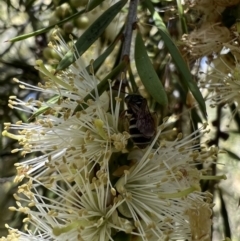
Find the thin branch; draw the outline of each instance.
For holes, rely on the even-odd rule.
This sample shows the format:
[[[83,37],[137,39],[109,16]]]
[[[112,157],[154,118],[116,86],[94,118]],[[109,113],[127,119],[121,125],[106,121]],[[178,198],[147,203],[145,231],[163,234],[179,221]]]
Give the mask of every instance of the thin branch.
[[[132,39],[132,33],[135,27],[135,25],[137,18],[137,12],[138,0],[131,0],[129,4],[129,9],[128,16],[125,29],[124,32],[124,37],[122,51],[121,55],[121,59],[122,61],[125,57],[129,59],[131,43]]]
[[[129,62],[130,51],[131,47],[132,37],[133,30],[135,29],[135,26],[137,18],[137,12],[138,0],[130,0],[129,6],[128,15],[124,31],[123,36],[123,41],[121,54],[120,61],[122,61],[128,64]],[[121,91],[124,92],[127,82],[125,76],[124,78],[121,72],[118,77],[115,83],[114,84],[113,89],[119,89],[120,79],[123,81],[121,87]],[[123,71],[125,74],[128,67],[127,65]]]

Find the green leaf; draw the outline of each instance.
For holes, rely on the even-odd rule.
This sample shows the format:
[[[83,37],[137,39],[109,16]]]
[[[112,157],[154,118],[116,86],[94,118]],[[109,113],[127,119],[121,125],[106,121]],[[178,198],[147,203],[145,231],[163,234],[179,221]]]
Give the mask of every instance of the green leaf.
[[[98,72],[97,71],[105,60],[110,54],[113,50],[118,42],[120,38],[118,37],[121,35],[118,35],[115,39],[102,54],[93,62],[93,65],[94,73]],[[89,71],[90,65],[86,67],[87,71]]]
[[[158,76],[155,71],[147,53],[145,46],[140,33],[138,33],[136,38],[135,49],[135,56],[136,66],[137,70],[142,82],[146,89],[148,91],[155,101],[164,106],[166,106],[168,102],[167,96],[165,92],[161,82]]]
[[[129,65],[128,68],[129,81],[130,81],[132,89],[131,91],[134,93],[136,93],[138,91],[138,87],[135,80],[134,75],[132,71],[131,65]]]
[[[92,0],[90,1],[89,2],[87,8],[80,11],[62,20],[57,23],[44,28],[38,30],[30,33],[21,35],[11,39],[10,39],[5,42],[13,42],[20,41],[26,39],[30,37],[36,36],[40,34],[44,33],[50,30],[56,26],[60,26],[69,21],[76,18],[77,17],[86,12],[88,12],[92,10],[104,1],[105,0]],[[82,0],[78,0],[80,1]]]
[[[147,7],[151,13],[155,22],[156,27],[158,27],[158,29],[164,42],[164,43],[168,49],[177,67],[183,78],[182,77],[182,82],[185,88],[189,89],[198,103],[202,112],[205,117],[205,119],[207,115],[205,102],[199,89],[196,83],[193,79],[189,69],[187,65],[177,47],[171,38],[166,27],[158,13],[155,11],[153,6],[150,0],[145,0],[145,5],[146,3]]]
[[[40,107],[29,119],[30,121],[34,119],[38,116],[46,111],[52,107],[46,106],[42,107]],[[54,96],[47,101],[48,104],[54,104],[58,102],[61,97],[59,95],[55,95],[57,96]]]
[[[81,56],[98,38],[104,31],[106,28],[120,11],[125,4],[126,4],[127,0],[121,0],[109,8],[97,19],[95,21],[82,35],[77,41],[75,44],[75,48],[77,51],[77,55]],[[76,60],[74,52],[71,49],[63,58],[59,64],[56,71],[61,70],[66,68]]]
[[[88,3],[86,10],[87,11],[91,11],[92,10],[103,2],[105,0],[89,0]],[[82,0],[78,0],[80,1]]]
[[[85,11],[84,9],[70,16],[69,17],[64,19],[56,24],[54,24],[45,28],[40,29],[36,31],[26,34],[21,35],[11,39],[10,39],[5,42],[14,42],[23,40],[28,38],[31,37],[44,33],[50,30],[56,26],[60,26],[65,23],[75,18],[84,13],[85,13]]]
[[[238,161],[240,161],[240,159],[238,155],[239,154],[236,154],[228,149],[227,148],[223,148],[223,150],[225,150],[229,156],[230,157]]]
[[[184,13],[184,11],[181,0],[177,0],[178,11],[178,15],[181,21],[181,26],[183,33],[186,33],[184,34],[188,33],[188,30],[186,21]]]

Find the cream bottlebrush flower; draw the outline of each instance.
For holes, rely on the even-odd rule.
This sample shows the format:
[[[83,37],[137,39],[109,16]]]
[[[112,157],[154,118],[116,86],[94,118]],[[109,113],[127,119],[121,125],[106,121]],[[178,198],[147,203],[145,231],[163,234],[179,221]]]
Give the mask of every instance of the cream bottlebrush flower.
[[[8,233],[7,237],[2,237],[1,236],[0,241],[48,241],[48,239],[46,239],[42,236],[41,235],[27,234],[16,229],[14,229],[6,225],[6,228],[8,228]]]
[[[120,230],[127,232],[133,228],[128,220],[124,222],[118,217],[117,208],[123,201],[114,196],[114,190],[110,187],[107,173],[99,171],[96,177],[90,180],[85,172],[73,167],[66,168],[73,180],[69,180],[63,176],[60,169],[56,166],[56,172],[63,177],[60,183],[54,180],[51,184],[44,183],[33,177],[29,177],[29,181],[18,188],[18,193],[15,197],[17,201],[18,208],[12,207],[11,210],[22,212],[28,216],[24,219],[25,229],[28,234],[24,234],[18,231],[9,228],[9,239],[5,238],[0,239],[1,241],[6,240],[11,240],[11,236],[18,237],[14,240],[57,240],[61,241],[65,240],[72,241],[80,240],[89,241],[103,241],[114,240],[110,237]],[[48,197],[41,194],[41,187],[47,188],[50,192]]]
[[[206,24],[213,23],[217,23],[221,21],[221,13],[224,11],[225,7],[218,5],[217,4],[215,0],[189,0],[184,1],[187,9],[190,10],[190,13],[192,9],[193,11],[193,15],[195,19],[194,12],[196,16],[196,12],[198,17],[199,16],[201,20],[196,23],[198,25],[201,23],[208,23]]]
[[[206,23],[198,29],[193,31],[188,35],[184,35],[182,38],[182,41],[185,46],[185,51],[189,54],[190,58],[195,60],[203,57],[218,53],[222,50],[224,42],[225,43],[230,42],[233,38],[230,31],[225,27],[221,26],[219,26],[219,24]]]
[[[9,239],[5,238],[0,239],[1,241],[8,240],[13,236],[18,240],[32,240],[37,240],[64,240],[73,241],[77,240],[90,241],[113,241],[115,236],[121,231],[131,240],[141,240],[148,241],[169,239],[170,240],[195,239],[199,237],[208,237],[211,225],[211,195],[200,191],[199,182],[203,173],[195,168],[196,164],[214,155],[217,152],[199,152],[197,146],[190,144],[197,138],[194,134],[182,140],[178,139],[172,142],[164,142],[158,149],[152,149],[161,132],[160,130],[152,145],[144,151],[139,149],[133,150],[128,157],[133,165],[125,169],[124,174],[115,184],[116,190],[112,185],[109,169],[96,171],[93,178],[89,176],[88,168],[83,169],[66,162],[64,169],[58,165],[54,167],[56,175],[46,178],[29,176],[29,181],[18,188],[18,192],[15,196],[18,208],[12,207],[13,211],[23,212],[28,217],[24,219],[26,234],[9,228]],[[41,186],[49,190],[49,195],[42,196]],[[203,220],[207,222],[200,224]],[[201,225],[200,231],[197,229]]]
[[[202,88],[206,88],[210,95],[207,98],[211,100],[211,106],[214,107],[218,105],[223,105],[227,104],[230,105],[234,103],[236,104],[236,111],[240,111],[240,73],[239,68],[240,66],[238,62],[230,61],[226,62],[224,56],[213,61],[213,62],[209,68],[209,73],[204,74],[202,71],[201,73],[204,77],[200,84]]]
[[[36,175],[43,175],[42,169],[46,170],[47,166],[44,164],[53,165],[62,163],[64,159],[73,164],[80,166],[87,162],[90,166],[97,164],[105,166],[112,152],[126,152],[126,147],[129,136],[126,132],[122,133],[118,132],[118,123],[120,99],[118,97],[117,99],[116,109],[109,113],[97,101],[90,104],[88,108],[81,112],[76,113],[74,116],[69,115],[71,109],[63,108],[61,104],[55,108],[51,106],[51,110],[55,110],[55,114],[39,115],[34,123],[26,124],[27,123],[5,124],[5,130],[2,135],[17,139],[22,146],[21,150],[23,155],[33,152],[38,152],[40,151],[45,153],[41,156],[21,163],[19,169],[20,176],[27,166],[32,166],[28,172],[28,173],[32,172]],[[19,134],[12,134],[7,131],[12,130],[19,130]]]
[[[123,176],[119,179],[115,186],[117,191],[125,202],[118,207],[118,211],[124,216],[132,220],[136,228],[136,232],[140,240],[148,241],[169,239],[170,240],[194,240],[199,237],[196,229],[196,225],[201,226],[201,237],[210,238],[211,223],[210,216],[212,206],[211,201],[211,194],[201,192],[200,181],[203,177],[202,171],[197,169],[196,164],[204,162],[207,158],[216,156],[217,150],[205,151],[199,150],[199,146],[192,143],[200,136],[197,132],[182,140],[178,139],[173,142],[162,142],[158,149],[153,149],[154,143],[144,152],[141,150],[134,150],[130,153],[128,158],[132,160],[135,164],[130,169],[125,171]],[[207,216],[205,212],[197,212],[203,205],[208,212]],[[199,218],[199,222],[192,217],[194,212]],[[206,220],[209,222],[199,223],[200,220]]]
[[[110,98],[106,92],[100,97],[97,89],[98,82],[94,75],[89,75],[80,57],[76,62],[67,69],[55,75],[51,72],[47,70],[41,61],[37,61],[37,67],[47,78],[45,85],[34,87],[18,81],[23,88],[37,91],[41,93],[55,96],[55,101],[35,100],[31,99],[27,102],[22,101],[16,97],[11,97],[9,103],[11,107],[23,111],[30,112],[35,119],[33,123],[23,123],[20,121],[15,124],[5,123],[5,130],[2,135],[17,139],[22,147],[12,152],[21,151],[24,157],[27,153],[38,152],[42,152],[42,155],[19,164],[17,177],[20,180],[27,174],[33,173],[40,176],[45,172],[47,176],[51,170],[52,171],[51,167],[56,164],[60,165],[66,160],[73,165],[84,166],[87,162],[91,170],[97,164],[106,169],[107,161],[110,157],[112,152],[126,152],[126,146],[129,136],[127,132],[119,133],[118,128],[119,111],[121,99],[119,98],[120,90],[116,99],[116,106],[113,107],[112,93],[110,93]],[[95,95],[84,104],[83,98],[93,90],[95,90]],[[82,106],[84,110],[74,113],[75,110],[78,105]],[[109,106],[110,102],[110,109],[108,112]],[[18,133],[10,133],[18,131]],[[67,47],[62,43],[63,46]]]

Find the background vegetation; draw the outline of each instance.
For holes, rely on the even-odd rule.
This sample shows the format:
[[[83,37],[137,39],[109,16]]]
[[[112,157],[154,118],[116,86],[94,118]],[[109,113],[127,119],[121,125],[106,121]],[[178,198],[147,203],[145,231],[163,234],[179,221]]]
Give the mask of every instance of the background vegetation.
[[[210,80],[213,72],[209,70],[211,65],[217,69],[218,78],[224,79],[227,71],[221,66],[219,67],[217,60],[224,59],[225,66],[237,65],[238,54],[239,12],[240,6],[239,1],[218,1],[198,1],[162,0],[142,1],[138,3],[136,15],[127,20],[130,2],[126,3],[124,7],[118,9],[119,14],[114,18],[109,20],[111,24],[102,27],[102,32],[92,32],[93,42],[79,38],[85,33],[90,37],[89,28],[94,25],[95,20],[102,15],[105,20],[109,15],[104,14],[114,2],[109,1],[47,0],[0,0],[0,39],[1,43],[0,54],[0,102],[1,128],[5,122],[13,123],[19,120],[28,121],[29,116],[24,113],[9,108],[8,103],[9,96],[16,95],[21,99],[38,98],[37,94],[26,90],[22,90],[12,81],[13,77],[35,86],[42,81],[42,77],[34,67],[35,61],[40,58],[49,66],[64,68],[64,63],[59,65],[59,58],[48,46],[55,24],[59,27],[65,40],[72,45],[72,38],[79,41],[78,50],[82,51],[86,65],[93,59],[96,60],[95,72],[100,80],[108,74],[123,60],[130,63],[127,77],[130,81],[133,92],[139,91],[144,97],[148,99],[150,108],[158,113],[160,121],[166,116],[173,116],[174,127],[185,135],[192,132],[207,117],[212,130],[209,136],[209,146],[214,145],[227,152],[219,155],[216,165],[212,164],[211,175],[226,173],[228,180],[217,183],[213,181],[202,183],[202,188],[211,192],[214,196],[215,207],[213,217],[213,240],[223,240],[226,236],[236,240],[240,240],[239,197],[240,192],[239,181],[239,137],[240,123],[238,99],[220,101],[211,109],[210,89],[214,87]],[[19,146],[14,140],[1,138],[0,181],[0,236],[6,235],[5,222],[16,228],[22,229],[23,225],[19,213],[9,211],[8,207],[16,204],[12,196],[17,188],[13,182],[15,171],[14,163],[18,162],[23,158],[18,154],[12,154],[11,151]],[[126,42],[122,41],[122,34],[125,26],[131,26],[135,22],[137,31],[133,29],[133,35],[128,37],[131,43],[125,53]],[[153,69],[144,72],[147,62],[141,63],[137,55],[143,56],[146,51],[152,63]],[[148,80],[153,77],[155,72],[160,82],[163,87],[163,92],[150,85]],[[141,33],[140,40],[135,42],[136,31]],[[144,46],[140,44],[142,38]]]

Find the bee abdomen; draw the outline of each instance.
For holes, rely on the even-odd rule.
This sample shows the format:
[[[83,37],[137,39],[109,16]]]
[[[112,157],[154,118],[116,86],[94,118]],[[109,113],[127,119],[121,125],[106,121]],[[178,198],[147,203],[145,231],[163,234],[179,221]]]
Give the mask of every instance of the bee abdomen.
[[[150,144],[152,140],[152,138],[148,138],[142,135],[143,134],[138,134],[137,136],[129,134],[131,135],[131,138],[135,145],[139,147],[140,148],[144,148]]]
[[[151,113],[148,108],[147,104],[147,100],[140,95],[136,94],[130,94],[125,97],[125,101],[127,105],[128,109],[127,108],[126,112],[128,115],[129,120],[128,127],[129,133],[134,144],[140,148],[144,148],[151,143],[155,135],[156,131],[156,129],[155,122]]]
[[[132,140],[135,144],[136,145],[141,148],[145,148],[147,145],[151,143],[152,139],[152,137],[147,137],[143,135],[137,127],[136,124],[136,120],[135,118],[131,118],[129,122],[129,133],[131,137]]]

